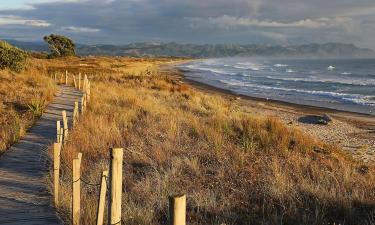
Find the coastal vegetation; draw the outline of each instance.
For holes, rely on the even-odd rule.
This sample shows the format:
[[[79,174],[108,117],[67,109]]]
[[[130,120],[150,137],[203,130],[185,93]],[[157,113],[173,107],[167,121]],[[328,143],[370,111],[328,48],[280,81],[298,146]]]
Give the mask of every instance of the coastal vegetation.
[[[178,73],[167,68],[171,64],[180,62],[184,59],[170,58],[148,58],[70,57],[50,59],[37,59],[30,57],[26,62],[26,68],[19,74],[9,69],[0,71],[0,151],[4,150],[26,132],[57,90],[50,75],[57,73],[58,77],[67,70],[71,74],[87,74],[92,83],[91,99],[86,111],[72,131],[61,155],[62,169],[61,191],[64,195],[58,208],[61,217],[69,224],[71,216],[71,162],[79,152],[83,152],[82,167],[82,179],[91,184],[99,183],[102,170],[108,169],[108,148],[115,147],[124,147],[123,205],[122,222],[133,225],[164,224],[168,219],[168,195],[187,193],[187,208],[189,224],[329,224],[375,224],[375,169],[372,165],[357,161],[336,146],[327,144],[311,136],[307,135],[292,124],[288,126],[275,117],[258,116],[238,102],[236,98],[227,98],[200,91],[182,82]],[[98,186],[82,184],[82,224],[94,224],[97,205]]]
[[[91,57],[82,58],[56,59],[47,63],[51,71],[63,68],[72,73],[87,73],[92,83],[92,96],[86,112],[72,131],[62,153],[63,171],[62,192],[64,196],[58,210],[66,222],[70,221],[71,182],[66,178],[71,177],[70,164],[79,152],[83,152],[82,167],[82,179],[93,184],[99,183],[101,171],[108,169],[108,148],[115,147],[124,147],[123,207],[122,220],[125,224],[164,224],[168,218],[168,195],[186,193],[188,197],[188,224],[374,224],[375,210],[374,166],[356,161],[337,147],[323,142],[305,134],[296,127],[286,125],[274,117],[264,117],[256,115],[239,105],[236,99],[225,99],[219,96],[201,92],[179,81],[177,74],[165,68],[166,64],[179,62],[179,60],[167,58],[148,59]],[[94,224],[96,214],[98,187],[82,184],[82,224]]]
[[[56,87],[50,78],[47,77],[48,72],[47,68],[42,65],[38,59],[28,58],[25,62],[25,68],[20,72],[15,72],[12,66],[3,70],[0,70],[0,154],[4,152],[11,144],[17,141],[20,137],[24,135],[28,128],[33,125],[34,121],[40,116],[43,111],[45,103],[49,102],[52,98],[56,90]],[[11,52],[18,52],[22,50],[14,50]],[[17,64],[15,68],[21,68]]]
[[[18,48],[13,46],[6,42],[0,40],[0,70],[9,69],[13,71],[20,72],[25,66],[25,64],[27,56],[26,52]]]

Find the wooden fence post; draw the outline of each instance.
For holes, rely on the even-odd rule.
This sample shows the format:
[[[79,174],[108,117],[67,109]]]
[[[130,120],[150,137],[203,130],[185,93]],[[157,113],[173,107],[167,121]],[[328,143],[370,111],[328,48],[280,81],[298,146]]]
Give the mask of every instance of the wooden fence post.
[[[77,158],[78,159],[73,159],[73,167],[72,182],[73,180],[72,189],[72,219],[73,225],[79,225],[80,223],[80,169],[81,159]]]
[[[79,115],[79,106],[77,101],[76,100],[74,104],[73,119],[73,127],[74,127],[76,126]]]
[[[100,189],[99,199],[97,211],[97,217],[96,224],[99,225],[103,225],[104,215],[105,204],[106,196],[107,185],[108,171],[103,171],[102,173]]]
[[[73,79],[74,87],[77,88],[77,85],[75,75],[73,75]]]
[[[86,104],[86,96],[84,93],[83,96],[81,98],[81,113],[83,114],[85,110]]]
[[[67,117],[66,112],[65,110],[62,111],[63,123],[64,131],[63,136],[65,141],[66,140],[68,136],[68,121]]]
[[[88,81],[87,88],[87,101],[90,101],[91,89],[91,83],[92,82]]]
[[[54,80],[56,83],[57,77],[57,75],[55,71],[54,76]]]
[[[110,193],[109,206],[109,219],[108,224],[112,224],[121,225],[121,214],[122,192],[122,175],[123,153],[123,148],[111,148],[110,151],[110,168],[109,183],[110,187],[109,189]]]
[[[57,140],[58,144],[60,142],[60,138],[61,132],[60,134],[61,130],[61,122],[59,121],[56,122],[57,134],[56,132],[57,136]]]
[[[83,103],[84,107],[85,111],[86,111],[87,103],[87,95],[85,92],[83,96],[84,96],[84,105]]]
[[[65,78],[65,84],[68,85],[68,71],[66,69]]]
[[[81,73],[79,73],[78,78],[78,89],[81,90]]]
[[[60,128],[60,136],[59,143],[60,143],[64,144],[63,143],[64,137],[63,139],[64,129],[62,128]]]
[[[186,195],[180,195],[176,196],[171,196],[169,200],[169,205],[170,221],[170,225],[186,225]]]
[[[82,159],[82,153],[78,153],[77,158],[79,161],[80,166],[81,165]]]
[[[54,143],[53,150],[53,159],[54,177],[54,198],[55,206],[57,207],[59,203],[59,181],[60,163],[60,157],[61,147],[61,143]]]
[[[83,81],[83,92],[86,93],[87,89],[87,76],[85,73]]]

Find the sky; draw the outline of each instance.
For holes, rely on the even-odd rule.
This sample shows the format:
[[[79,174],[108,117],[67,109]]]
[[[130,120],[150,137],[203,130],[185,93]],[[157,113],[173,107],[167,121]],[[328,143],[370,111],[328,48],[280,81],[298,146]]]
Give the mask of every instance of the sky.
[[[43,36],[53,33],[69,36],[78,43],[93,44],[125,44],[135,42],[170,42],[203,44],[208,43],[291,45],[299,44],[337,42],[352,43],[360,47],[375,48],[375,0],[370,0],[0,0],[0,39],[15,39],[25,41],[42,41]]]

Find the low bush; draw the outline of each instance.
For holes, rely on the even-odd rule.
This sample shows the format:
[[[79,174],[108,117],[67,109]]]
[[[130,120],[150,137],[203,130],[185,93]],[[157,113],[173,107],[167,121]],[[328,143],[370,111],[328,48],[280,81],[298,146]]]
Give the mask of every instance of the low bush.
[[[2,41],[0,41],[0,68],[1,70],[5,69],[9,69],[13,71],[20,72],[25,67],[27,55],[24,51],[11,45],[6,42]]]

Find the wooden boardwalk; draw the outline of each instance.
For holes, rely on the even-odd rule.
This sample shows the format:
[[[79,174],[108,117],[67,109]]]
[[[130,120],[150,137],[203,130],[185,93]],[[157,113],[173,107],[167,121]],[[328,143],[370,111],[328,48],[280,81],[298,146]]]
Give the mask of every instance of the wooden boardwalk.
[[[0,224],[29,225],[41,225],[46,224],[51,225],[62,224],[52,205],[52,199],[47,190],[47,182],[46,178],[47,168],[47,149],[56,139],[56,120],[62,120],[61,111],[66,110],[69,118],[71,117],[74,106],[74,101],[79,101],[82,94],[72,87],[60,86],[59,91],[55,97],[54,101],[49,105],[41,118],[18,143],[9,148],[7,152],[0,157]]]

